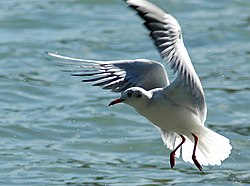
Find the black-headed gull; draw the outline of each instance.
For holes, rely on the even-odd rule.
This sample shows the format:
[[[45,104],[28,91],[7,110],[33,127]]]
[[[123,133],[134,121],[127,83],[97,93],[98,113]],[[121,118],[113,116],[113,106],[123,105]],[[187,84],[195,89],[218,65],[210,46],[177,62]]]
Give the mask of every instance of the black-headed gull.
[[[175,80],[170,84],[167,74],[163,65],[155,61],[144,59],[129,60],[109,61],[99,61],[74,58],[59,55],[52,53],[47,53],[51,56],[64,59],[69,60],[78,65],[81,69],[72,71],[74,76],[94,77],[85,79],[82,82],[96,82],[94,86],[102,86],[103,89],[110,89],[114,92],[121,92],[121,97],[111,102],[109,105],[113,105],[119,103],[124,103],[133,107],[136,111],[154,124],[160,131],[165,145],[172,151],[170,154],[170,164],[172,169],[175,165],[175,156],[178,157],[182,154],[182,159],[187,162],[194,163],[199,170],[202,171],[202,165],[221,165],[221,161],[229,157],[232,148],[229,139],[211,130],[204,126],[207,113],[207,109],[203,89],[199,78],[192,64],[188,53],[184,45],[181,32],[181,28],[176,19],[155,5],[145,0],[125,0],[128,5],[137,12],[140,17],[144,20],[144,24],[148,29],[153,40],[163,59],[169,63],[176,75]]]

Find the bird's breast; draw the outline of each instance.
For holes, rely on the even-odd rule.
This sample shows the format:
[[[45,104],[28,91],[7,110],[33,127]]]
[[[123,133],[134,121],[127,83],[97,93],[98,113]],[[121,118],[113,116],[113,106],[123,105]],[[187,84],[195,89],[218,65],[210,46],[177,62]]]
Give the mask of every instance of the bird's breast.
[[[193,132],[198,128],[196,127],[201,125],[198,116],[189,109],[185,107],[178,105],[177,105],[169,100],[165,100],[161,99],[159,100],[155,100],[150,103],[147,107],[144,107],[137,109],[136,108],[137,112],[146,118],[155,125],[163,129],[165,129],[170,130],[179,134],[184,134],[188,133]]]

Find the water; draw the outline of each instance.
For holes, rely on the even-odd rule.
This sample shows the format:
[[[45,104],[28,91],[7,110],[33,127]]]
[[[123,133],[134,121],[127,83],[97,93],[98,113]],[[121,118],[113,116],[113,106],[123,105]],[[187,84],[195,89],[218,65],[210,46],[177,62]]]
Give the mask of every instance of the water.
[[[185,42],[201,80],[206,94],[208,109],[207,126],[231,139],[233,150],[229,158],[220,166],[212,166],[204,167],[205,172],[201,173],[192,165],[178,159],[175,170],[169,169],[169,150],[164,147],[157,130],[144,119],[127,106],[123,105],[108,107],[108,103],[119,95],[82,83],[79,79],[61,71],[64,67],[60,66],[48,59],[44,51],[52,51],[67,55],[92,59],[126,59],[143,58],[161,60],[141,23],[141,22],[123,2],[118,0],[45,0],[41,1],[31,0],[11,0],[0,2],[0,82],[0,165],[0,185],[103,185],[125,186],[130,185],[243,185],[250,184],[249,160],[250,104],[250,64],[250,19],[249,12],[250,2],[246,0],[223,0],[219,1],[191,0],[186,2],[170,0],[158,0],[154,1],[174,15],[179,21],[183,29]]]

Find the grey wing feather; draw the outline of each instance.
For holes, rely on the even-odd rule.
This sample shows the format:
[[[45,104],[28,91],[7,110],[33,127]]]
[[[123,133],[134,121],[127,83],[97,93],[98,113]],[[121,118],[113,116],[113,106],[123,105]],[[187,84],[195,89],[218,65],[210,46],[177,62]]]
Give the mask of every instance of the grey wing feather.
[[[64,63],[80,69],[68,70],[67,71],[72,73],[73,76],[80,76],[84,77],[83,82],[95,82],[94,86],[102,86],[103,89],[109,89],[115,92],[122,92],[131,87],[135,87],[135,86],[144,88],[146,90],[150,90],[156,88],[162,88],[168,86],[169,82],[165,69],[163,65],[155,61],[142,59],[130,60],[106,61],[87,60],[83,59],[69,57],[60,55],[53,53],[48,53],[48,55],[69,61]]]
[[[138,15],[145,21],[144,24],[150,31],[150,35],[154,42],[156,47],[161,54],[162,58],[166,60],[177,75],[176,79],[170,86],[165,88],[167,96],[174,100],[177,104],[181,104],[190,107],[190,104],[195,113],[199,115],[202,124],[205,121],[206,117],[207,110],[204,93],[199,79],[192,64],[188,53],[184,45],[182,37],[181,28],[176,19],[172,16],[161,9],[155,5],[145,0],[126,0],[130,7],[137,11]]]

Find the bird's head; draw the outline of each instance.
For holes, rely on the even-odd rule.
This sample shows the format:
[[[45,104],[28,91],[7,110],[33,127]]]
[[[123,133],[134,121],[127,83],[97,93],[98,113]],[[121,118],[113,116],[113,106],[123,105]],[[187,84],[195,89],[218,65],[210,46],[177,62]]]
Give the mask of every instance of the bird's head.
[[[142,105],[147,104],[150,98],[152,97],[149,91],[144,90],[143,88],[137,87],[133,87],[126,90],[122,93],[121,94],[120,98],[113,100],[109,105],[109,106],[114,105],[120,103],[125,103],[135,108],[137,108],[141,106]]]

